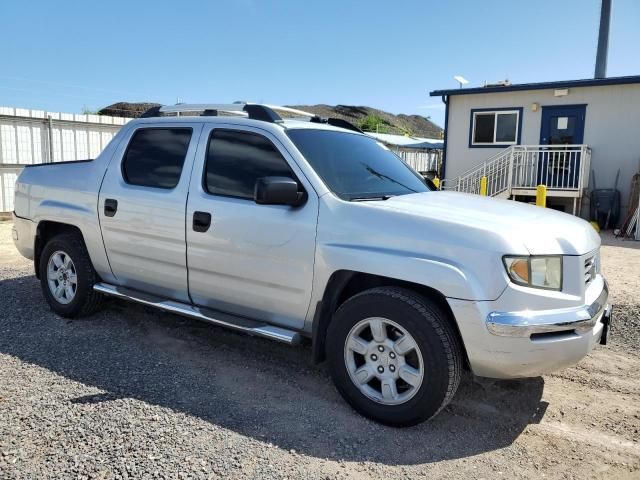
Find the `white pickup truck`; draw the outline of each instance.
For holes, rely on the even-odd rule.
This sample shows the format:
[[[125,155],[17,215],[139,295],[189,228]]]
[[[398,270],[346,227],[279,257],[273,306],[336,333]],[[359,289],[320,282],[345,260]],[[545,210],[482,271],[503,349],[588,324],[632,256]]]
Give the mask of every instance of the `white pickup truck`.
[[[287,343],[310,342],[316,360],[328,360],[337,389],[359,413],[395,427],[414,424],[432,417],[452,399],[465,367],[479,377],[508,378],[535,376],[576,363],[606,337],[610,314],[607,285],[600,271],[599,236],[587,222],[573,216],[515,202],[436,190],[388,149],[349,124],[336,119],[282,120],[275,107],[254,104],[165,106],[125,125],[96,160],[26,167],[17,181],[13,237],[20,253],[32,260],[46,300],[59,315],[72,317],[95,312],[105,294]]]

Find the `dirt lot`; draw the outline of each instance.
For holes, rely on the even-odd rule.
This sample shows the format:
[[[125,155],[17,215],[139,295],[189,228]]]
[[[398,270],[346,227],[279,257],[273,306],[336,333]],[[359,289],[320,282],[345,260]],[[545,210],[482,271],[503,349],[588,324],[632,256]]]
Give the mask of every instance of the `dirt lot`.
[[[604,238],[603,267],[610,283],[618,323],[611,346],[598,348],[577,366],[546,377],[520,381],[477,383],[467,374],[452,404],[433,421],[403,431],[380,426],[355,414],[337,395],[323,366],[313,365],[310,348],[285,346],[113,300],[104,311],[88,319],[69,321],[55,316],[46,306],[30,263],[17,255],[10,239],[10,223],[0,223],[0,478],[355,478],[640,478],[640,358],[638,354],[640,287],[640,245]]]

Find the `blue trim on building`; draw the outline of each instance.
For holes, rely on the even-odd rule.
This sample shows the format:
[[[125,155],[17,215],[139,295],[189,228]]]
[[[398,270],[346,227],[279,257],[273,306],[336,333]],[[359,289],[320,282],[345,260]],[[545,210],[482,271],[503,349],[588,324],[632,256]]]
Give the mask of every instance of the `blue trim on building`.
[[[544,105],[540,105],[540,108],[551,108],[555,107],[566,108],[572,108],[585,107],[585,109],[588,105],[587,103],[583,103],[581,104],[558,104]]]
[[[468,148],[485,148],[504,149],[515,144],[511,143],[503,143],[483,144],[475,145],[472,143],[473,127],[473,117],[475,112],[488,112],[511,111],[518,111],[518,121],[515,145],[521,145],[521,138],[523,114],[523,107],[500,107],[498,108],[485,108],[471,109],[470,114],[469,132],[468,143]]]
[[[447,150],[447,146],[449,111],[449,104],[450,98],[443,94],[442,99],[443,103],[445,103],[445,124],[444,122],[443,150],[441,168],[440,174],[442,179],[446,179],[446,164]]]
[[[441,96],[508,92],[528,90],[536,90],[583,87],[615,85],[636,84],[640,84],[640,74],[634,76],[612,77],[600,79],[588,79],[561,81],[518,84],[507,86],[501,86],[483,87],[460,89],[438,90],[430,92],[430,96]]]

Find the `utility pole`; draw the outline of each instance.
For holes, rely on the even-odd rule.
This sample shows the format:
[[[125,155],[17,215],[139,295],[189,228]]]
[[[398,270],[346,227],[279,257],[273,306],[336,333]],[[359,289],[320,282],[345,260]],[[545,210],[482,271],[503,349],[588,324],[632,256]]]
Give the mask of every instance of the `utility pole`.
[[[608,50],[609,28],[610,24],[611,0],[602,0],[598,42],[594,78],[606,78],[606,73]]]

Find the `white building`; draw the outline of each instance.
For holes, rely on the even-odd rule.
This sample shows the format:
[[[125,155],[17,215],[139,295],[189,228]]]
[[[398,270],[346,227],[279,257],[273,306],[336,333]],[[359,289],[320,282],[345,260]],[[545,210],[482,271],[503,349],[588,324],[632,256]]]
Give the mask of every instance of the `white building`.
[[[640,76],[595,79],[494,86],[433,91],[430,95],[441,97],[446,106],[443,169],[445,188],[477,192],[481,176],[487,177],[489,195],[511,198],[534,195],[536,186],[544,183],[548,189],[548,205],[588,217],[589,198],[594,178],[598,189],[613,188],[619,170],[618,186],[622,206],[620,217],[624,217],[628,205],[631,177],[640,170]]]

